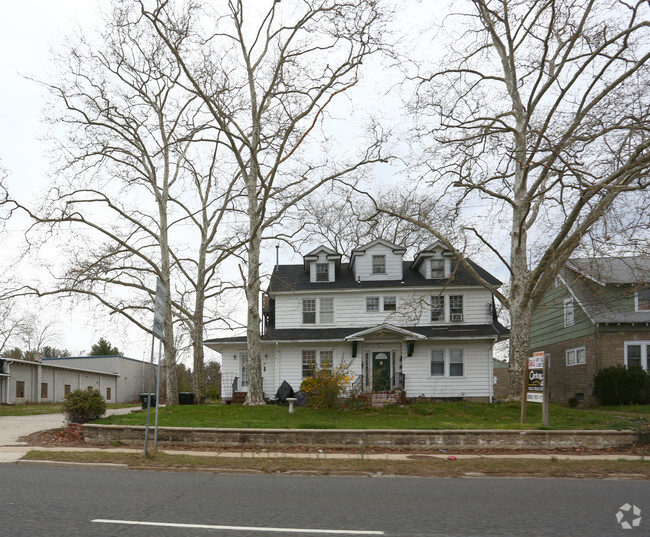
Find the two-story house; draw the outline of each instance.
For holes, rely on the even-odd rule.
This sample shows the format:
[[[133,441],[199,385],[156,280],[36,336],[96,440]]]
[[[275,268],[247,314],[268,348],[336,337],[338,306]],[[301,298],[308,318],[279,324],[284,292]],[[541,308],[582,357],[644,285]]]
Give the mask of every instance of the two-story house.
[[[273,395],[284,379],[297,391],[303,379],[310,376],[315,368],[329,368],[342,363],[348,364],[357,386],[364,392],[405,391],[406,397],[461,398],[490,401],[493,393],[492,349],[495,342],[508,338],[508,331],[497,321],[492,294],[477,283],[468,270],[438,242],[417,254],[414,260],[404,261],[405,249],[380,238],[352,251],[349,263],[341,263],[342,255],[322,245],[305,255],[302,264],[275,266],[264,302],[262,343],[263,384],[265,396]],[[204,344],[222,354],[223,393],[228,397],[234,378],[238,390],[247,390],[248,362],[245,337],[229,337],[209,340]],[[470,261],[471,265],[480,276],[496,286],[501,283],[486,271]]]
[[[535,352],[544,352],[550,355],[549,389],[551,401],[565,402],[572,397],[587,403],[593,402],[593,378],[600,369],[618,365],[648,369],[650,362],[650,258],[637,257],[571,259],[560,273],[553,287],[548,289],[534,310],[531,323],[531,349]]]

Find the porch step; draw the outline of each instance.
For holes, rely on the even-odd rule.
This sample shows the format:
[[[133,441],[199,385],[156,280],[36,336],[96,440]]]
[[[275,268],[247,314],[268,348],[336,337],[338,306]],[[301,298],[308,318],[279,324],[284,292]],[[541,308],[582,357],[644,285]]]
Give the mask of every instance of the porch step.
[[[247,396],[247,392],[235,392],[232,398],[232,404],[243,404],[245,401]],[[261,396],[265,397],[264,392]]]

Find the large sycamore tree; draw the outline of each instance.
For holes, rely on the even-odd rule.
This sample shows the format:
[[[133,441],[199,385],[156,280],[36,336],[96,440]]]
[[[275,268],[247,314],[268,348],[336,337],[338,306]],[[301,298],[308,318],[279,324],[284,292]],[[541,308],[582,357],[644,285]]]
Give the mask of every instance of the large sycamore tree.
[[[332,103],[355,84],[362,61],[379,48],[380,14],[375,0],[302,0],[245,2],[236,0],[218,3],[153,0],[140,0],[142,19],[150,23],[176,59],[184,75],[183,85],[203,102],[221,145],[230,152],[223,165],[229,164],[247,196],[241,208],[240,229],[246,244],[241,271],[247,302],[247,328],[249,379],[247,405],[263,404],[260,332],[260,253],[262,240],[276,233],[280,222],[296,204],[324,184],[351,174],[362,167],[380,160],[380,140],[371,135],[359,152],[349,151],[331,159],[324,127]]]
[[[510,276],[509,293],[490,289],[509,310],[511,321],[510,356],[510,398],[520,397],[522,374],[529,348],[530,312],[566,262],[599,222],[620,204],[633,208],[646,206],[650,159],[650,76],[650,7],[647,1],[585,0],[469,0],[455,3],[441,28],[450,43],[440,64],[423,66],[411,79],[417,83],[412,102],[418,140],[423,144],[427,171],[426,188],[452,209],[459,227],[506,266]],[[416,222],[461,254],[462,248],[410,207],[400,210],[377,201],[381,209]],[[619,226],[647,224],[647,211],[644,218],[618,218]]]

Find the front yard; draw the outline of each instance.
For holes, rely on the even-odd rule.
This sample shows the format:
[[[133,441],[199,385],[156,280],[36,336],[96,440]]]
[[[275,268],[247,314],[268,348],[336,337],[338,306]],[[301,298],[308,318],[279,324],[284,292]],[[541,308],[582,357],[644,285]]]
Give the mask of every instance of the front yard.
[[[0,417],[5,416],[21,416],[63,413],[62,405],[57,403],[40,403],[38,404],[27,404],[5,405],[0,405]],[[124,404],[108,404],[106,408],[126,408],[134,406],[137,406],[137,403],[126,403]]]
[[[239,405],[213,405],[161,407],[159,411],[159,425],[165,427],[263,428],[336,429],[541,429],[541,405],[529,404],[527,424],[519,424],[520,408],[518,403],[498,403],[490,404],[461,402],[433,403],[418,402],[407,406],[389,406],[379,409],[368,408],[358,409],[337,409],[329,410],[306,407],[295,408],[295,414],[288,414],[288,407],[272,405],[260,407],[246,407]],[[551,404],[549,414],[549,429],[640,429],[650,422],[650,406],[578,409]],[[146,411],[100,419],[95,423],[123,425],[145,425]]]

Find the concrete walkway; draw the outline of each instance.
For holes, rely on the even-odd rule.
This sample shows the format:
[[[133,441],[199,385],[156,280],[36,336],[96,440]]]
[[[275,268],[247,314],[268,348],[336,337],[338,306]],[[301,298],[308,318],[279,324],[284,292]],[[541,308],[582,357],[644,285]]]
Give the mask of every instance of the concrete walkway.
[[[4,416],[0,417],[0,462],[11,462],[17,460],[32,447],[21,447],[28,445],[24,442],[20,442],[18,438],[37,432],[64,427],[66,421],[64,416],[61,412],[56,414],[49,414],[22,416]],[[141,407],[133,407],[114,409],[108,409],[106,415],[123,414],[127,414]]]

